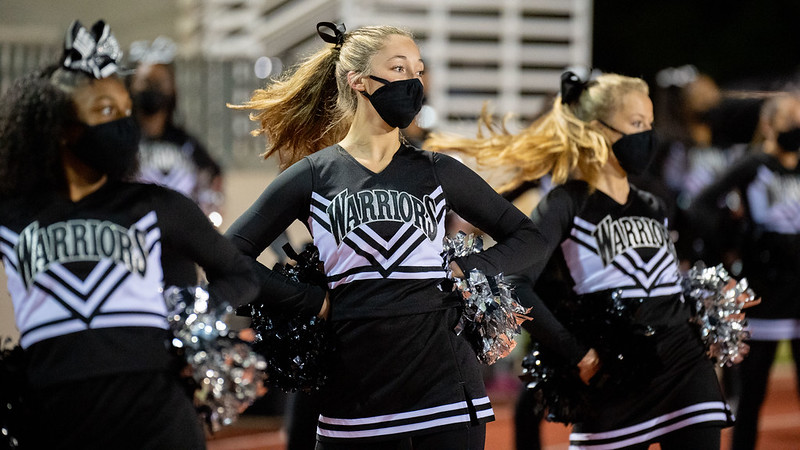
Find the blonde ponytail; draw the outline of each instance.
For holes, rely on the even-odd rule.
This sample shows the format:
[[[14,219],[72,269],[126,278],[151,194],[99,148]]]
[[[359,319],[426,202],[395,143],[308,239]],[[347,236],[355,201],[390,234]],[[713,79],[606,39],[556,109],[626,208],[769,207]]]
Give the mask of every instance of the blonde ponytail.
[[[486,127],[490,134],[485,137],[480,130],[477,138],[472,139],[437,133],[433,134],[424,144],[425,148],[435,151],[449,151],[466,154],[475,158],[479,165],[486,167],[510,167],[515,170],[513,178],[497,190],[503,192],[511,190],[528,180],[536,180],[547,174],[551,174],[554,184],[560,184],[572,177],[579,177],[593,186],[602,166],[606,163],[610,149],[606,138],[589,123],[596,119],[607,120],[621,104],[621,97],[632,89],[648,93],[647,85],[643,80],[614,74],[605,74],[600,76],[585,89],[573,104],[562,104],[560,96],[555,99],[549,111],[518,134],[509,134],[504,126],[500,132],[491,123],[491,118],[484,112],[481,117],[479,128]]]
[[[313,54],[283,76],[265,88],[256,90],[248,101],[240,105],[227,104],[230,108],[238,110],[256,110],[249,115],[251,120],[260,123],[260,128],[251,132],[254,136],[265,135],[267,139],[266,150],[262,155],[265,159],[277,153],[281,170],[285,169],[305,156],[332,144],[341,139],[346,133],[349,122],[347,117],[335,111],[338,92],[335,71],[338,51],[328,47]]]
[[[257,111],[250,114],[250,119],[260,123],[260,128],[251,132],[254,136],[265,135],[267,139],[265,158],[277,153],[281,170],[285,169],[306,156],[340,141],[346,135],[353,118],[357,103],[356,92],[348,85],[347,74],[352,71],[359,75],[368,75],[372,57],[382,48],[389,36],[401,35],[413,38],[409,31],[390,26],[361,27],[345,34],[341,45],[329,45],[308,57],[265,88],[256,90],[248,101],[240,105],[228,105],[231,109]]]

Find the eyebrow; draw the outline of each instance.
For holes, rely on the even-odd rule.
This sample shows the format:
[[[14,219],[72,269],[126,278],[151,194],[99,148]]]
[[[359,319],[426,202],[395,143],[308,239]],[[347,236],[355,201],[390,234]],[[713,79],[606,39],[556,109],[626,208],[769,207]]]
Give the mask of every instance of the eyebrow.
[[[103,100],[107,100],[114,101],[114,99],[113,97],[109,95],[104,94],[95,98],[94,101],[95,103]]]
[[[398,59],[408,60],[408,58],[406,56],[402,55],[396,55],[387,59],[387,61],[389,61],[393,59]],[[422,62],[424,65],[424,61],[421,57],[418,62]]]

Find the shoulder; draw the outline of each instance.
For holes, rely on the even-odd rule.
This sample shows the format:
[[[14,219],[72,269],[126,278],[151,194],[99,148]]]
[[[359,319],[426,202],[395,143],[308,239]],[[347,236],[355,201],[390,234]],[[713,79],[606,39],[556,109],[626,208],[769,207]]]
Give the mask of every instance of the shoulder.
[[[548,201],[569,202],[575,204],[582,204],[590,194],[590,188],[589,184],[582,180],[576,180],[569,180],[562,184],[556,186],[547,193],[545,197]]]
[[[336,159],[340,156],[340,151],[341,147],[337,144],[335,144],[324,148],[311,154],[306,156],[299,161],[305,161],[314,165],[321,163],[325,163]]]
[[[561,217],[560,221],[564,223],[570,222],[583,208],[590,193],[589,185],[586,182],[578,180],[569,180],[566,182],[556,186],[547,192],[531,214],[531,218],[548,217]]]
[[[760,150],[752,150],[754,151],[747,152],[735,161],[729,170],[738,171],[750,169],[753,170],[762,165],[770,167],[780,164],[778,160],[774,155],[768,154]]]
[[[0,226],[5,226],[14,229],[26,224],[35,219],[40,212],[54,204],[50,196],[40,195],[38,196],[28,196],[22,197],[16,196],[0,197]]]
[[[186,204],[187,202],[193,205],[195,204],[193,200],[181,193],[172,189],[157,184],[134,182],[136,181],[126,181],[122,182],[117,182],[113,189],[116,195],[131,198],[135,197],[145,201],[150,200],[159,203],[168,204]]]
[[[177,125],[173,124],[168,124],[164,131],[162,135],[162,139],[171,141],[176,143],[181,144],[188,141],[194,145],[199,142],[183,128]]]
[[[724,184],[732,182],[741,185],[746,184],[756,177],[756,175],[761,167],[765,167],[769,170],[779,172],[783,170],[782,166],[777,157],[759,150],[755,150],[747,153],[737,160],[726,170],[721,174],[722,176],[717,181]],[[723,176],[727,180],[720,180]]]
[[[424,159],[427,163],[432,165],[437,173],[442,174],[451,174],[459,177],[471,174],[478,174],[471,167],[466,164],[456,155],[417,149],[413,147],[411,147],[419,159]]]
[[[436,165],[455,165],[464,166],[463,162],[458,158],[454,156],[444,153],[418,149],[412,146],[408,146],[409,148],[431,161]]]

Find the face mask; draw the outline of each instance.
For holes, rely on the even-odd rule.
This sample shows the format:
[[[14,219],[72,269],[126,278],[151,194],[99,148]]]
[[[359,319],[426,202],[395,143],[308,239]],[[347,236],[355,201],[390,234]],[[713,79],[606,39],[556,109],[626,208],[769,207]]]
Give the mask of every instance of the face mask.
[[[149,89],[133,94],[132,99],[135,110],[139,111],[145,115],[152,115],[162,110],[169,109],[173,102],[172,97],[156,90]]]
[[[600,121],[606,127],[618,133],[622,134],[622,137],[612,145],[612,150],[623,169],[630,175],[640,175],[645,171],[651,162],[655,154],[655,136],[652,129],[637,133],[630,134],[626,134],[610,126],[604,122]]]
[[[375,76],[369,77],[384,84],[370,95],[365,92],[361,92],[371,103],[380,116],[389,126],[397,128],[405,128],[409,126],[422,107],[423,99],[423,86],[420,80],[416,78],[391,82]]]
[[[131,116],[121,119],[93,126],[85,125],[85,130],[71,150],[81,161],[99,172],[107,175],[113,179],[118,179],[133,170],[137,162],[137,154],[140,135],[138,126]]]
[[[800,150],[800,127],[795,127],[795,128],[779,133],[777,137],[777,142],[783,151],[788,152],[794,152]]]

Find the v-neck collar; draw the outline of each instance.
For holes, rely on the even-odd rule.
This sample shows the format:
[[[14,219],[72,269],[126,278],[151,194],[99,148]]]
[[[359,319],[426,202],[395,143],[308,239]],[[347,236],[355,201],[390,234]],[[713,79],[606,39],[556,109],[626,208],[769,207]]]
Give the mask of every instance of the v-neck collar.
[[[392,157],[388,164],[379,172],[375,172],[368,168],[360,162],[351,154],[343,147],[337,143],[336,146],[337,151],[354,164],[359,167],[364,171],[368,173],[373,176],[377,176],[382,174],[386,172],[390,167],[394,165],[395,159],[399,153],[403,151],[405,146],[403,143],[400,143],[398,148],[392,156]]]
[[[99,188],[88,194],[76,201],[71,200],[68,195],[61,197],[64,202],[72,206],[77,207],[85,204],[90,203],[96,198],[101,198],[104,194],[110,187],[119,182],[115,180],[108,180],[99,187]]]
[[[616,200],[612,197],[599,189],[595,189],[596,193],[601,195],[604,199],[604,201],[609,203],[615,207],[623,209],[630,205],[635,194],[633,185],[629,184],[629,191],[625,202],[621,203]]]

